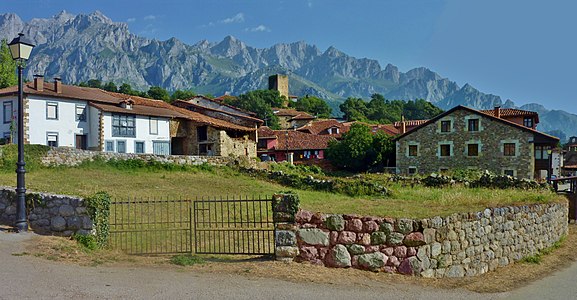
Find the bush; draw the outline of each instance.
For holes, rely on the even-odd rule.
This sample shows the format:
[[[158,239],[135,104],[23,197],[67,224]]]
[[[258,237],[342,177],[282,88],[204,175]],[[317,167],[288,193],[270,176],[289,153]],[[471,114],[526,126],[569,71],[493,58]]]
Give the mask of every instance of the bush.
[[[95,236],[91,235],[74,234],[72,238],[75,240],[86,249],[91,251],[99,248],[99,246]]]
[[[182,266],[188,266],[192,265],[205,263],[205,261],[202,257],[194,256],[189,254],[187,255],[178,255],[174,256],[170,259],[171,263]]]
[[[42,158],[46,155],[50,147],[42,145],[24,145],[24,159],[26,164],[25,169],[28,171],[43,168],[42,162]],[[5,171],[14,171],[16,168],[16,164],[18,157],[18,147],[14,143],[9,145],[5,145],[0,147],[1,154],[0,159],[0,168]]]

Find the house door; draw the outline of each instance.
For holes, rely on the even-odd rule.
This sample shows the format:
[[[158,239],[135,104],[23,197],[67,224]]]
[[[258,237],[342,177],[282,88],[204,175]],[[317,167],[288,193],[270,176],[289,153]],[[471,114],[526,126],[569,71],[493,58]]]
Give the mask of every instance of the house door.
[[[87,148],[87,136],[85,135],[76,135],[76,149],[81,149],[86,150]]]

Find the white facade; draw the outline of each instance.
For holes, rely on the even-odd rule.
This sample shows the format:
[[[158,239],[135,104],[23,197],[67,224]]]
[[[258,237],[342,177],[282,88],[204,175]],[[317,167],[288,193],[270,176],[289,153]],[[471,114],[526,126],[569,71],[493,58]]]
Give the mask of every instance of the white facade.
[[[62,147],[71,147],[114,152],[160,154],[170,154],[170,119],[165,117],[146,116],[129,114],[119,114],[102,111],[98,108],[89,105],[89,101],[46,97],[35,95],[27,95],[27,104],[24,115],[28,114],[28,121],[25,125],[28,143]],[[13,136],[12,144],[17,142],[16,129],[17,103],[17,97],[0,97],[0,103],[2,103],[0,121],[0,138],[8,138],[12,132]],[[131,127],[130,134],[114,132],[113,125],[114,115],[134,121]],[[11,122],[14,127],[11,131]],[[103,132],[99,132],[101,127]]]
[[[170,154],[170,120],[167,118],[147,116],[122,114],[117,114],[108,112],[104,112],[102,116],[104,133],[103,151],[116,152],[159,154]],[[128,118],[134,117],[134,135],[130,134],[118,134],[113,132],[113,115],[125,116]],[[120,122],[126,122],[125,118]],[[139,147],[143,148],[137,149]]]

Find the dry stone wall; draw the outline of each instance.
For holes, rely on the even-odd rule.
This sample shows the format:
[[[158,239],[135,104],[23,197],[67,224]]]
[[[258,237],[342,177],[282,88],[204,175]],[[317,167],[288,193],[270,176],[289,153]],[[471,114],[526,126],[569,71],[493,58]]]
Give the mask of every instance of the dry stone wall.
[[[430,219],[401,219],[370,217],[362,217],[354,215],[327,215],[300,210],[296,215],[295,237],[298,253],[293,255],[297,261],[304,261],[329,267],[345,268],[350,267],[374,271],[380,271],[428,277],[459,277],[479,275],[522,259],[550,246],[568,233],[568,207],[566,203],[552,203],[531,205],[516,207],[505,207],[486,209],[482,212],[454,214],[445,218],[437,217]]]
[[[67,166],[75,166],[80,164],[84,161],[90,161],[98,157],[106,161],[113,159],[121,160],[136,159],[147,161],[154,161],[164,163],[170,163],[182,165],[200,165],[205,163],[213,165],[225,165],[234,160],[230,157],[214,156],[196,156],[174,155],[135,154],[131,153],[122,153],[106,152],[83,150],[65,147],[56,147],[50,149],[47,154],[42,160],[42,163],[47,166],[58,166],[62,165]]]
[[[29,213],[28,215],[30,228],[36,233],[41,234],[64,236],[71,236],[76,233],[85,235],[90,234],[93,228],[93,223],[88,213],[84,199],[70,196],[41,193],[27,193],[26,196]],[[14,188],[2,187],[0,190],[0,224],[9,226],[13,226],[16,218],[16,194]]]

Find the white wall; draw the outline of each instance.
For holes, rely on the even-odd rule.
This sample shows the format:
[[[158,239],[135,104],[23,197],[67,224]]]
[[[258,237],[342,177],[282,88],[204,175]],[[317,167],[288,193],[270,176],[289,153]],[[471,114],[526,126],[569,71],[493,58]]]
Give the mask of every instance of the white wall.
[[[27,99],[29,104],[28,108],[29,116],[29,142],[32,144],[38,144],[47,145],[47,132],[53,132],[58,133],[58,146],[72,147],[76,147],[76,135],[90,135],[90,114],[86,111],[86,121],[76,121],[76,105],[84,105],[88,110],[88,105],[87,101],[43,97],[34,95],[29,95]],[[58,103],[58,118],[54,120],[52,119],[47,119],[47,103],[51,102]]]
[[[106,141],[114,141],[114,152],[117,152],[117,140],[126,141],[126,153],[135,153],[135,142],[144,142],[144,153],[153,154],[153,141],[159,141],[170,142],[170,123],[168,118],[162,118],[158,117],[158,134],[154,135],[150,134],[150,117],[137,115],[135,117],[135,125],[136,137],[112,137],[112,114],[108,112],[104,112],[103,120],[104,134],[104,148],[106,145]]]

